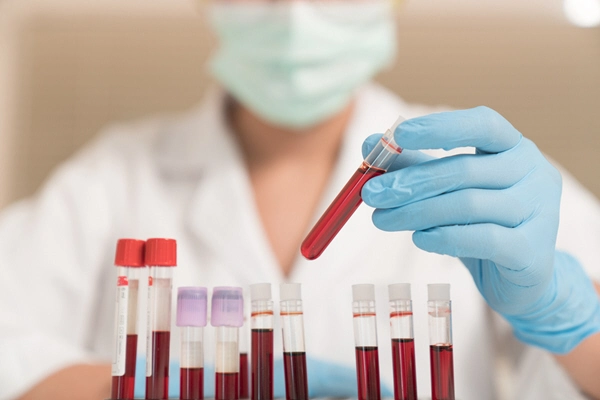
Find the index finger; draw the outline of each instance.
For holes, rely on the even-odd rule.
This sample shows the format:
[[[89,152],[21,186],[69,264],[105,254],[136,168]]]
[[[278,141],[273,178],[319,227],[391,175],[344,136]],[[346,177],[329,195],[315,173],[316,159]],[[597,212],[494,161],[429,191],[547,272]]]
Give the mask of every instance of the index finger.
[[[474,147],[481,151],[489,153],[497,153],[505,151],[517,145],[522,136],[505,118],[495,111],[487,107],[481,106],[472,109],[432,114],[407,120],[400,124],[394,133],[394,138],[397,144],[404,149],[420,150],[431,149],[440,149],[449,150],[461,147]]]

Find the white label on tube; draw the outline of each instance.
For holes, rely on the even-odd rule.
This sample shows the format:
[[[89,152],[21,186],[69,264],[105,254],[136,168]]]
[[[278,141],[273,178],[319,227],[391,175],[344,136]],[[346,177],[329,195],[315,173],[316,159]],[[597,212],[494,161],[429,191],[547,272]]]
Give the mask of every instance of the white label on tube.
[[[112,368],[112,376],[123,376],[125,373],[127,337],[128,296],[129,287],[128,286],[127,278],[123,276],[119,276],[116,294],[115,330],[115,337],[116,341],[114,350]]]
[[[153,277],[149,275],[148,280],[148,291],[147,314],[147,327],[146,334],[147,332],[146,341],[147,346],[146,351],[146,376],[148,377],[152,376],[152,363],[153,359],[152,350],[152,314],[151,310],[153,306],[153,294],[154,290],[153,283]]]

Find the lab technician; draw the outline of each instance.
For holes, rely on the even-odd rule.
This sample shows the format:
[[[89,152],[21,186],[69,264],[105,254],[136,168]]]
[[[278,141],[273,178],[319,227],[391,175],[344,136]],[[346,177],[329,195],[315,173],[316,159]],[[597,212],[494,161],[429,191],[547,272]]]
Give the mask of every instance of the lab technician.
[[[393,11],[385,0],[313,2],[303,0],[274,2],[215,2],[209,5],[210,19],[220,44],[210,66],[221,88],[211,91],[197,109],[174,118],[159,118],[125,126],[114,126],[56,171],[36,196],[5,209],[0,219],[0,398],[95,399],[108,397],[113,327],[114,246],[118,237],[172,237],[178,239],[179,259],[174,285],[248,285],[255,282],[303,282],[311,394],[352,395],[354,360],[350,284],[371,282],[377,284],[382,376],[384,387],[391,387],[386,284],[411,281],[414,301],[418,385],[421,396],[430,395],[426,307],[426,283],[452,283],[456,389],[459,400],[495,399],[495,360],[498,353],[515,353],[500,345],[506,326],[525,348],[514,367],[519,399],[573,399],[600,398],[600,307],[591,278],[600,276],[600,206],[596,200],[566,172],[557,170],[526,137],[495,111],[484,107],[441,113],[408,104],[369,80],[392,60],[395,51]],[[400,114],[409,119],[394,132],[397,143],[405,149],[390,172],[367,183],[363,190],[364,203],[318,261],[306,261],[299,254],[299,245],[309,229],[356,168],[379,137],[369,135],[386,130]],[[448,156],[443,150],[457,150],[466,154]],[[177,359],[178,344],[172,343],[173,359]]]

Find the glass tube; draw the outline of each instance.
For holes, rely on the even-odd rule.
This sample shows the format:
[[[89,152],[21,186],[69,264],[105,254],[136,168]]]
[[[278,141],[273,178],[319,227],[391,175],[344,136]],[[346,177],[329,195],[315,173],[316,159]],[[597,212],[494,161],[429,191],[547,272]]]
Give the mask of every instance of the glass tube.
[[[286,388],[286,400],[308,400],[308,390],[306,360],[304,333],[303,314],[301,295],[301,288],[300,284],[292,284],[280,284],[280,314],[282,326],[284,359],[285,386]]]
[[[430,362],[432,394],[432,400],[455,400],[454,385],[453,352],[451,314],[450,285],[446,284],[430,284],[428,287],[428,304],[429,326],[430,348]]]
[[[358,391],[358,400],[380,400],[380,384],[378,351],[376,321],[375,304],[374,286],[369,284],[362,284],[358,285],[353,285],[353,318]]]

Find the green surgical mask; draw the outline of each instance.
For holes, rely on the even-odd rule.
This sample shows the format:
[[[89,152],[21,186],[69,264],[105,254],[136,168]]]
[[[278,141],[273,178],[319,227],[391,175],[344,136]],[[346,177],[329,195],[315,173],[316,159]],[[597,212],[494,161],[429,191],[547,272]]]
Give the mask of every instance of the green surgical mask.
[[[293,0],[272,2],[213,2],[210,11],[211,21],[220,41],[220,46],[211,63],[212,72],[218,81],[239,101],[259,116],[276,125],[298,129],[309,127],[325,120],[344,108],[350,101],[356,89],[369,80],[386,65],[392,61],[395,51],[395,28],[390,0],[320,1]]]

